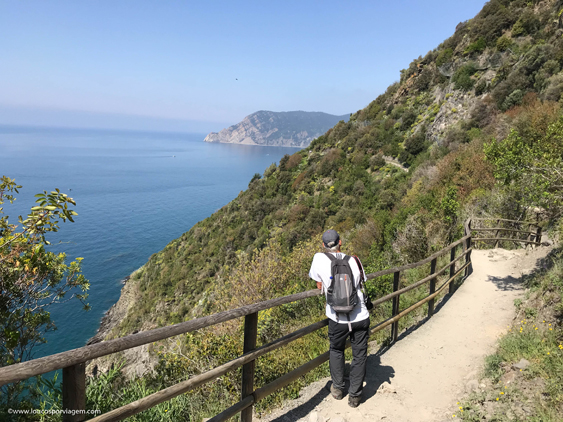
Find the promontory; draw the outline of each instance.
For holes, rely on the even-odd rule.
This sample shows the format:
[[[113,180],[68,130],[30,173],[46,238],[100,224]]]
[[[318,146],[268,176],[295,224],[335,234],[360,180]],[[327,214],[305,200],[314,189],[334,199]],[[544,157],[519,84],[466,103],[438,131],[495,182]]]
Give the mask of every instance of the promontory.
[[[291,111],[287,112],[259,111],[246,117],[239,123],[222,130],[218,133],[212,132],[205,137],[204,142],[228,143],[249,145],[295,147],[307,147],[313,139],[319,137],[341,120],[348,121],[349,115],[338,116],[320,112]]]

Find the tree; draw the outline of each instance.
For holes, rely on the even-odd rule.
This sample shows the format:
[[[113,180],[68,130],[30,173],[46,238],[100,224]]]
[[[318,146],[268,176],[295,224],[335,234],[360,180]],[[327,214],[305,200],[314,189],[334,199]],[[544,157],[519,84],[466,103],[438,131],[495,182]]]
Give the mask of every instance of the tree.
[[[66,263],[66,254],[49,252],[46,248],[49,243],[44,236],[50,232],[58,232],[60,220],[73,222],[73,216],[78,214],[69,207],[76,204],[73,199],[62,193],[58,189],[49,193],[45,191],[37,195],[36,206],[32,207],[29,214],[25,219],[20,216],[16,225],[10,223],[1,206],[6,202],[13,203],[20,187],[14,180],[2,175],[0,182],[0,367],[28,360],[32,357],[35,346],[45,341],[44,333],[57,329],[50,316],[49,306],[75,298],[83,303],[85,309],[90,308],[86,302],[89,283],[81,273],[81,258],[77,258],[69,264]],[[1,387],[0,404],[9,404],[24,388],[16,383]]]
[[[536,206],[544,208],[552,218],[560,217],[563,211],[563,117],[556,122],[550,125],[545,133],[539,136],[529,137],[514,130],[501,142],[493,142],[485,145],[485,151],[486,157],[495,167],[494,175],[520,202],[525,207],[531,207]]]

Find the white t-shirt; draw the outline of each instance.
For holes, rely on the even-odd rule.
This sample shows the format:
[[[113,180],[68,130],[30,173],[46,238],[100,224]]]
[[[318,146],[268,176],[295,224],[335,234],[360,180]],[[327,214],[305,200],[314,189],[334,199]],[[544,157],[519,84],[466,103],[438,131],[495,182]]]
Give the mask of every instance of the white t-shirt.
[[[364,304],[364,296],[359,288],[360,274],[360,270],[355,260],[351,257],[349,264],[352,271],[360,305],[356,306],[349,315],[343,314],[339,314],[338,317],[330,305],[326,304],[326,313],[327,317],[336,322],[346,324],[350,322],[352,323],[362,321],[369,318],[369,313]],[[331,269],[331,260],[323,253],[315,253],[309,274],[310,278],[318,282],[322,282],[325,295],[330,285]],[[346,254],[340,253],[331,253],[335,256],[339,255],[342,257]],[[348,316],[351,318],[348,322]]]

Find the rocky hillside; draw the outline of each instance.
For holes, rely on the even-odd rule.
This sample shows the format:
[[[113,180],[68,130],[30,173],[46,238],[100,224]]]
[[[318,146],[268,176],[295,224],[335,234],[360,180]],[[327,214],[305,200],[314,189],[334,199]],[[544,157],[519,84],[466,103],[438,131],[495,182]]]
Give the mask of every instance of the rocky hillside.
[[[316,138],[323,134],[341,120],[347,121],[350,115],[337,116],[319,112],[310,112],[298,111],[284,112],[258,111],[246,117],[239,123],[222,130],[218,133],[213,132],[206,136],[204,142],[212,142],[267,146],[298,147],[306,147]]]

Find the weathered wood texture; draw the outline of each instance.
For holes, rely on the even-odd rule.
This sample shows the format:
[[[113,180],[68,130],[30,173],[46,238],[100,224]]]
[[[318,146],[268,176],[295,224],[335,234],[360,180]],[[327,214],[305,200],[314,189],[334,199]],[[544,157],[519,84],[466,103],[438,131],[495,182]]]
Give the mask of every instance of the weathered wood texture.
[[[437,277],[435,276],[430,280],[430,285],[429,294],[431,295],[435,292],[436,286],[436,281]],[[434,299],[431,299],[428,304],[428,315],[429,319],[433,315],[434,311]],[[431,261],[431,265],[430,276],[435,275],[436,269],[437,259],[438,258],[436,258]]]
[[[471,230],[476,231],[484,232],[489,231],[503,231],[519,233],[530,234],[536,234],[536,231],[528,230],[527,231],[507,228],[496,227],[494,228],[474,228]]]
[[[392,318],[399,314],[400,302],[400,271],[397,271],[394,273],[393,290],[394,295],[392,299],[393,300],[392,305]],[[398,337],[399,326],[398,325],[398,320],[393,323],[392,327],[391,332],[392,341],[396,341]]]
[[[80,422],[86,419],[85,413],[79,413],[76,411],[81,411],[85,410],[86,400],[86,386],[85,363],[79,363],[75,365],[63,368],[63,383],[62,387],[63,403],[63,409],[68,412],[62,415],[63,422]]]
[[[482,238],[476,237],[471,240],[476,241],[497,241],[498,244],[498,241],[510,241],[523,243],[532,244],[538,244],[537,240],[531,241],[522,239],[508,238],[496,238],[498,237],[492,238]]]
[[[456,248],[452,248],[450,252],[450,263],[449,270],[450,270],[449,274],[450,278],[452,277],[455,272],[455,264],[456,260],[455,256],[456,252]],[[454,292],[454,283],[450,283],[449,288],[449,294],[453,294]]]
[[[88,421],[97,422],[119,421],[148,409],[158,404],[169,400],[198,386],[213,380],[263,355],[279,348],[305,335],[318,330],[328,325],[328,318],[296,331],[231,361],[211,370],[193,377],[187,380],[152,394],[129,404],[113,410]]]
[[[472,238],[473,241],[494,242],[493,246],[494,248],[498,247],[500,241],[505,241],[518,242],[526,244],[539,245],[541,244],[541,228],[537,223],[526,221],[522,221],[494,218],[477,218],[473,221],[494,221],[497,227],[476,227],[471,229],[473,233],[474,231],[484,237],[476,236]],[[522,234],[526,235],[525,239],[502,237],[505,233],[507,234],[514,233],[515,235]],[[502,227],[501,221],[509,223],[512,227]],[[494,232],[494,237],[485,237],[487,232]],[[528,230],[523,230],[524,226],[528,226]]]
[[[489,221],[493,220],[521,224],[530,224],[535,225],[538,223],[528,221],[520,220],[514,220],[497,218],[491,217],[493,218],[472,218],[469,220],[474,221]]]
[[[248,353],[254,350],[256,346],[258,331],[258,312],[245,316],[244,333],[243,353]],[[242,371],[242,378],[241,399],[244,399],[254,392],[255,359],[244,365]],[[244,409],[241,414],[241,422],[252,422],[252,406],[251,406]]]
[[[251,314],[266,309],[320,295],[320,290],[316,289],[245,306],[235,309],[173,325],[143,332],[112,340],[106,341],[60,353],[5,367],[0,369],[0,386],[25,379],[96,358],[182,334]]]
[[[422,260],[418,262],[380,271],[365,275],[368,280],[382,276],[391,274],[397,271],[403,271],[419,267],[430,262],[435,258],[442,256],[453,248],[464,242],[468,238],[472,235],[468,234],[463,237],[457,241],[451,244],[445,248]]]

